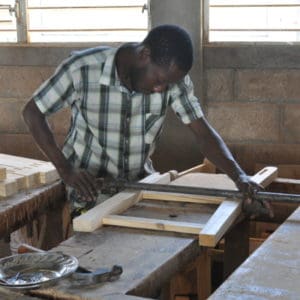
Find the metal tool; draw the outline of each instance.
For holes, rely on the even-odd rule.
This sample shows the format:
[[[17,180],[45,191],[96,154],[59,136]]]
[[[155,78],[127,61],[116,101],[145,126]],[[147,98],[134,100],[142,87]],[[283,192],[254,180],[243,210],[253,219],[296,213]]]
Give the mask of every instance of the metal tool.
[[[105,268],[100,268],[94,271],[87,270],[87,269],[79,265],[77,268],[68,278],[72,281],[72,285],[77,286],[93,285],[96,284],[109,281],[113,281],[119,278],[123,271],[122,267],[118,265],[114,265],[111,269]],[[30,253],[46,253],[46,251],[36,248],[27,244],[23,244],[19,246],[18,251],[19,254]]]
[[[220,189],[203,188],[197,187],[187,186],[173,185],[157,184],[137,182],[133,182],[120,180],[104,181],[101,190],[110,191],[112,194],[120,191],[124,189],[155,191],[172,193],[176,193],[189,194],[210,196],[241,199],[244,197],[243,193],[239,191]],[[293,203],[300,204],[300,194],[275,193],[271,192],[259,191],[253,195],[253,199],[261,201],[265,200],[275,202],[280,202]]]

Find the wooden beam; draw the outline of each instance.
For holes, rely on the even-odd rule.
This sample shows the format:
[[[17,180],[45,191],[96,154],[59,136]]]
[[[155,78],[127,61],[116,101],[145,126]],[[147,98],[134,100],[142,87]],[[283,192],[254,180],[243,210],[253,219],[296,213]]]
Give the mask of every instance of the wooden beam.
[[[0,182],[0,196],[3,197],[7,197],[12,195],[18,192],[18,185],[16,180],[12,179],[5,179],[5,180]]]
[[[145,218],[128,216],[114,215],[110,215],[103,218],[103,225],[110,225],[126,227],[134,228],[147,229],[164,231],[168,231],[181,233],[185,233],[198,235],[202,228],[203,228],[204,224],[195,223],[164,220],[161,219]]]
[[[215,247],[218,242],[224,234],[233,223],[241,212],[242,206],[242,202],[239,200],[227,200],[221,203],[216,211],[211,217],[203,229],[199,234],[199,244],[203,246]],[[276,167],[266,167],[251,177],[253,181],[265,187],[273,181],[277,176],[277,171],[278,171]]]
[[[2,181],[6,179],[6,168],[2,167],[0,167],[0,181]]]
[[[205,196],[201,195],[192,195],[176,193],[161,192],[143,191],[142,196],[143,199],[154,200],[170,201],[179,202],[193,203],[206,204],[215,204],[217,205],[221,203],[225,199],[222,197]]]
[[[142,193],[139,191],[131,191],[127,190],[119,193],[100,204],[96,206],[84,214],[78,217],[74,218],[73,223],[73,227],[74,231],[92,232],[103,225],[103,218],[111,214],[117,214],[125,210],[141,200]],[[170,182],[170,174],[168,173],[163,174],[155,173],[140,181],[142,182],[149,183],[151,182],[156,183],[162,183],[162,184]]]

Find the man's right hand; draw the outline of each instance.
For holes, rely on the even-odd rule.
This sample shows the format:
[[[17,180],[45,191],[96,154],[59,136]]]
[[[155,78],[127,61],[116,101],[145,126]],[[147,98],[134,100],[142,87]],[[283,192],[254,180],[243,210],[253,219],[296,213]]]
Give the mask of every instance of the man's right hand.
[[[69,186],[75,189],[78,195],[79,197],[80,195],[81,200],[89,202],[92,201],[96,201],[97,196],[98,194],[97,190],[96,179],[84,169],[74,169],[70,168],[60,174],[64,183]]]

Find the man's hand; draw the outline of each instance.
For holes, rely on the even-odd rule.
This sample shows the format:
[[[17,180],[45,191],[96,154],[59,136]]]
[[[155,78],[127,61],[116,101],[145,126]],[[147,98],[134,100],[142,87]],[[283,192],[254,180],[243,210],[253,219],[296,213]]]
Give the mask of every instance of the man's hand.
[[[60,174],[64,183],[74,188],[82,201],[86,201],[88,202],[92,201],[96,201],[97,196],[97,194],[98,196],[96,179],[84,169],[75,169],[71,168],[61,173]]]
[[[238,188],[243,194],[244,195],[243,200],[243,204],[242,208],[245,215],[253,219],[258,216],[262,215],[266,215],[272,218],[274,215],[273,211],[270,205],[267,201],[262,200],[264,201],[254,199],[255,194],[259,191],[262,191],[264,188],[260,185],[252,181],[251,180],[247,175],[241,175],[235,183]]]

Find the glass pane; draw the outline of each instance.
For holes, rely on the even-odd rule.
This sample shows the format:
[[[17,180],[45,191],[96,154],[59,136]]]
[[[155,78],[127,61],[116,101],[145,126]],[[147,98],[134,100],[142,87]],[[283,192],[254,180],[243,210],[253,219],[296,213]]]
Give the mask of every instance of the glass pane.
[[[0,0],[0,42],[4,43],[9,42],[16,42],[17,40],[16,25],[16,21],[14,13],[10,13],[9,10],[9,4],[12,8],[14,5],[14,0]]]
[[[145,0],[69,0],[64,1],[54,0],[28,0],[28,24],[29,38],[30,42],[69,42],[102,41],[120,42],[125,41],[140,41],[146,34],[148,27],[148,15],[147,11],[142,14],[142,6],[148,2]]]
[[[300,0],[209,0],[210,5],[283,5],[300,4]]]
[[[29,30],[40,29],[57,29],[55,30],[64,29],[64,30],[71,29],[94,29],[133,28],[147,29],[147,18],[145,18],[145,14],[142,14],[140,10],[135,8],[122,8],[124,9],[116,8],[95,8],[93,9],[57,9],[35,10],[29,10]]]
[[[227,42],[232,41],[237,42],[235,41],[244,42],[295,42],[300,41],[300,32],[272,32],[268,31],[262,32],[264,31],[256,31],[226,32],[221,32],[215,31],[217,32],[210,32],[210,42],[221,42],[219,41]]]
[[[28,4],[29,8],[32,7],[38,7],[42,6],[51,7],[64,7],[85,6],[137,6],[142,6],[148,1],[144,0],[91,0],[63,0],[65,1],[57,0],[28,0]]]
[[[16,31],[0,31],[0,42],[3,43],[16,43],[17,41],[17,35]]]
[[[209,3],[211,5],[209,12],[209,41],[259,41],[290,42],[299,41],[300,21],[300,0],[214,0],[210,0]]]
[[[300,7],[263,7],[259,8],[255,7],[250,7],[244,8],[238,7],[236,8],[233,7],[229,8],[210,8],[210,29],[300,29]]]
[[[148,31],[143,31],[112,31],[90,32],[46,32],[30,32],[30,42],[64,42],[95,42],[99,41],[104,42],[129,42],[142,41],[145,37]]]

